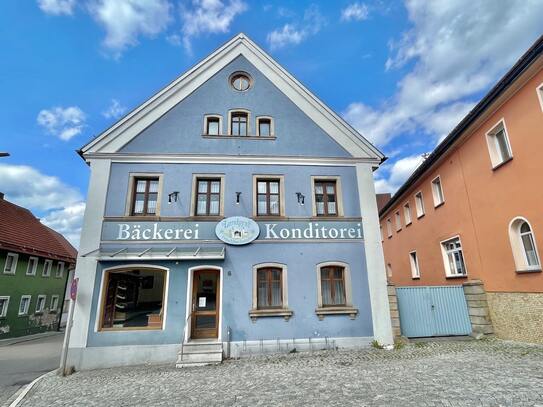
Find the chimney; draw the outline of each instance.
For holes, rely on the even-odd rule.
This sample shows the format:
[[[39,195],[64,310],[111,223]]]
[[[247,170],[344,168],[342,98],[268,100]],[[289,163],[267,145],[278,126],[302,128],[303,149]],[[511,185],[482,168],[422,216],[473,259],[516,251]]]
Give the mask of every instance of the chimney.
[[[4,193],[2,192],[0,192],[0,200],[3,200],[4,198]]]

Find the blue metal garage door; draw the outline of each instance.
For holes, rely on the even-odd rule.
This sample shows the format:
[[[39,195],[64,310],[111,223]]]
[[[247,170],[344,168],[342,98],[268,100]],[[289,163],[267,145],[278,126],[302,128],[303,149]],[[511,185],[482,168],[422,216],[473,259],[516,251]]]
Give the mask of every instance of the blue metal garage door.
[[[467,305],[462,286],[433,286],[431,287],[400,287],[396,288],[402,335],[409,337],[424,337],[458,335],[467,335],[471,333],[471,325],[468,312]]]

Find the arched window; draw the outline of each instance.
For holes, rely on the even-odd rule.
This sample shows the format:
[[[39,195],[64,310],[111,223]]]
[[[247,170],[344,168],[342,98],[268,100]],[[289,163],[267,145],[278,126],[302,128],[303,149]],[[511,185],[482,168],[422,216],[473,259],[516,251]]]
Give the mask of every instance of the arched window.
[[[354,308],[352,302],[352,296],[350,266],[346,263],[340,262],[324,262],[317,265],[316,269],[317,273],[317,306],[316,313],[319,319],[323,319],[325,315],[342,314],[350,315],[351,320],[355,318],[359,310]]]
[[[540,270],[541,266],[534,234],[530,225],[526,219],[520,217],[513,220],[510,225],[509,234],[514,258],[517,271],[527,271]]]
[[[287,276],[287,269],[286,265],[278,263],[261,263],[253,266],[253,303],[249,315],[254,322],[259,317],[268,317],[279,316],[283,317],[287,320],[292,316],[293,312],[288,309]]]

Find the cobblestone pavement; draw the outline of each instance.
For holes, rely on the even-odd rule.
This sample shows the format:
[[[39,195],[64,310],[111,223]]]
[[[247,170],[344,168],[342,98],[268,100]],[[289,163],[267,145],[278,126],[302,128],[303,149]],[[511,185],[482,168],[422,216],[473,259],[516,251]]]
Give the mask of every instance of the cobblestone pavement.
[[[184,406],[275,406],[308,405],[342,406],[346,405],[373,406],[543,406],[543,346],[520,344],[495,340],[462,342],[448,341],[408,345],[398,350],[321,351],[317,352],[255,357],[248,359],[226,361],[220,365],[185,369],[163,366],[106,369],[76,373],[66,378],[51,375],[43,379],[29,394],[22,405],[27,406]]]

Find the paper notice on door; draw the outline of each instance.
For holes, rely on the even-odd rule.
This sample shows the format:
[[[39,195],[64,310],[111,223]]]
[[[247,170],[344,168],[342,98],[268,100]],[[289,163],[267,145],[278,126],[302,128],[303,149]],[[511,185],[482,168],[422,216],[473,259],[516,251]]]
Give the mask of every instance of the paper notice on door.
[[[206,307],[206,297],[199,297],[199,301],[198,306],[201,308]]]

